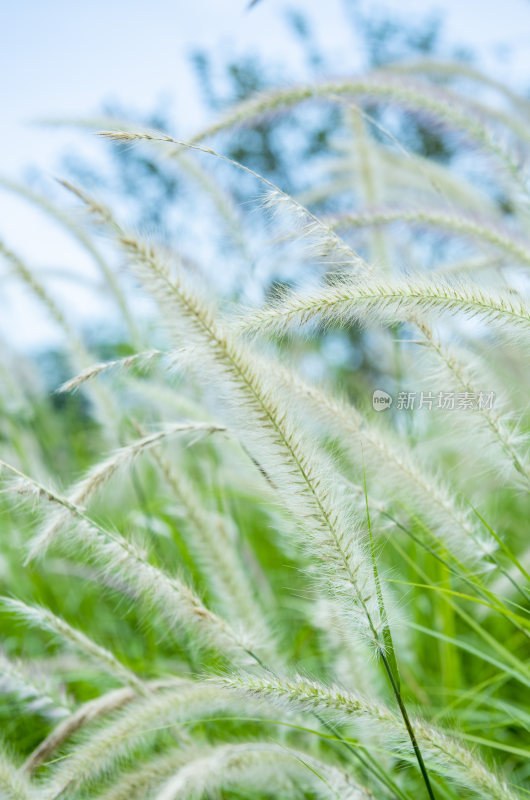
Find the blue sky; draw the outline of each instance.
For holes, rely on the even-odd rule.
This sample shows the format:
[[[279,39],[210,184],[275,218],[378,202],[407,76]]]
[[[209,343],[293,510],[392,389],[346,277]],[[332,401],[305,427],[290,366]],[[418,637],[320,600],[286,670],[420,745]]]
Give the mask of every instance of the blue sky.
[[[287,64],[284,81],[304,79],[304,61],[285,24],[286,8],[298,8],[308,14],[323,49],[331,54],[335,74],[354,72],[362,62],[362,55],[353,45],[345,20],[343,0],[263,0],[249,13],[243,0],[158,0],[156,4],[138,0],[94,0],[84,3],[68,0],[23,0],[2,5],[2,45],[0,49],[0,92],[2,112],[0,131],[1,175],[20,176],[30,164],[52,177],[64,148],[75,146],[91,153],[94,145],[87,134],[77,134],[65,129],[48,129],[29,124],[32,119],[91,116],[105,100],[113,99],[133,108],[151,110],[161,96],[167,99],[181,137],[189,136],[205,119],[205,111],[198,100],[196,80],[189,63],[189,53],[198,47],[218,56],[259,52],[266,62]],[[522,0],[446,0],[442,3],[414,0],[378,2],[358,1],[363,10],[374,13],[383,8],[411,21],[439,11],[444,19],[444,40],[448,47],[462,45],[474,49],[484,70],[517,88],[530,87],[530,1]],[[0,236],[34,265],[56,264],[57,252],[65,269],[75,262],[82,271],[87,266],[74,246],[28,205],[0,192]],[[18,339],[29,346],[53,339],[54,332],[41,313],[27,305],[20,292],[11,286],[0,301],[0,337],[15,327]],[[65,300],[76,304],[71,289],[63,288]],[[79,308],[79,313],[92,313],[91,309]]]

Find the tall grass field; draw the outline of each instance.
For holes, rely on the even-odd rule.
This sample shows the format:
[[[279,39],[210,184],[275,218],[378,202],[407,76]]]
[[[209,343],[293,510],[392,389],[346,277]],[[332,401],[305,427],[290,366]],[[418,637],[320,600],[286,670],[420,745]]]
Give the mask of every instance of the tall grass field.
[[[121,152],[143,152],[187,186],[177,235],[169,239],[134,225],[126,202],[112,203],[98,187],[63,181],[49,194],[2,179],[0,189],[62,228],[95,267],[88,289],[74,269],[69,291],[95,294],[112,335],[106,342],[78,322],[57,279],[13,250],[6,221],[0,239],[2,280],[37,301],[63,338],[64,352],[51,372],[45,357],[22,352],[15,331],[0,353],[0,797],[12,800],[51,799],[334,798],[341,800],[523,800],[530,795],[530,527],[528,435],[529,410],[530,102],[466,65],[427,61],[382,68],[351,79],[271,91],[243,101],[189,140],[115,119],[78,124]],[[227,153],[242,131],[321,113],[332,108],[337,123],[317,159],[306,159],[295,140],[288,143],[304,186],[295,196]],[[427,141],[444,141],[446,154],[416,149],[406,133],[413,124]]]

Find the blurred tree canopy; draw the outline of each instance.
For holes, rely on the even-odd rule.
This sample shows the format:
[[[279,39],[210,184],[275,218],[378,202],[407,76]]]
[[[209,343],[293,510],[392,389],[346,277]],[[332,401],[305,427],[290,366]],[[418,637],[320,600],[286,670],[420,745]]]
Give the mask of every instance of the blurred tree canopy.
[[[296,110],[285,116],[260,120],[250,128],[240,127],[224,144],[224,154],[262,174],[291,195],[306,190],[311,177],[311,165],[331,152],[330,143],[342,119],[339,107],[322,105],[317,114]],[[127,206],[136,225],[141,229],[156,230],[158,236],[170,237],[172,209],[179,200],[182,188],[179,178],[161,169],[157,158],[138,148],[118,147],[111,145],[109,149],[109,169],[105,171],[97,169],[76,154],[70,154],[64,158],[62,166],[74,182],[82,179],[83,185],[109,192],[117,202],[127,197]],[[460,49],[443,52],[441,39],[442,19],[436,14],[415,22],[381,11],[367,15],[360,12],[356,3],[345,3],[354,48],[356,36],[363,43],[360,49],[364,56],[363,69],[376,69],[401,59],[441,55],[470,60],[471,54]],[[288,64],[266,64],[258,55],[250,54],[217,63],[220,56],[203,50],[192,53],[191,59],[205,106],[217,114],[255,94],[275,87]],[[393,115],[393,131],[408,150],[442,161],[450,159],[452,151],[449,139],[443,132],[433,133],[432,125],[424,125],[421,120],[403,113]],[[316,81],[330,75],[332,54],[321,48],[307,16],[292,9],[286,16],[286,23],[291,33],[293,46],[302,49],[309,80]],[[146,114],[124,107],[117,103],[105,103],[102,109],[104,116],[133,121],[170,134],[178,130],[163,102]],[[226,170],[222,181],[238,203],[249,199],[245,181],[231,170]],[[367,108],[370,115],[379,120],[383,114],[379,108]]]

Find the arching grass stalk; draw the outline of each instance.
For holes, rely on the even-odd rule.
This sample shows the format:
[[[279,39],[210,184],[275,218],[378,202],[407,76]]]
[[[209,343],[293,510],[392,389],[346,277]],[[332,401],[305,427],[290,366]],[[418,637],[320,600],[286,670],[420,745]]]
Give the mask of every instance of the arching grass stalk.
[[[382,782],[403,800],[407,799],[396,784],[392,781],[388,779],[386,775],[381,775],[378,765],[372,761],[368,753],[366,760],[359,750],[359,749],[353,746],[350,741],[343,737],[339,729],[332,723],[316,711],[314,709],[311,713],[318,722],[343,746],[366,768],[371,772]],[[264,671],[268,673],[276,680],[281,683],[281,677],[256,654],[249,649],[248,653]]]
[[[266,204],[272,208],[283,206],[292,213],[297,221],[302,224],[302,234],[315,240],[318,251],[324,255],[334,255],[338,264],[353,267],[358,274],[371,273],[371,267],[329,226],[293,197],[256,171],[236,160],[207,147],[175,139],[165,134],[153,134],[131,131],[99,131],[99,136],[121,143],[147,142],[175,144],[180,150],[189,150],[212,156],[251,176],[265,186],[268,193]],[[65,183],[66,188],[76,189]]]
[[[302,510],[297,502],[291,509],[304,520],[303,531],[314,540],[309,546],[322,560],[322,548],[326,552],[337,570],[332,579],[335,590],[342,594],[354,592],[352,611],[356,605],[360,624],[383,660],[422,774],[430,799],[434,797],[414,733],[400,693],[399,684],[386,655],[386,644],[380,632],[387,626],[380,587],[376,590],[377,598],[371,598],[372,591],[362,570],[369,569],[351,531],[346,532],[347,520],[336,512],[331,501],[332,496],[319,461],[309,450],[306,442],[296,433],[288,415],[279,409],[277,400],[259,367],[251,362],[250,353],[226,331],[218,326],[212,311],[179,273],[172,278],[154,250],[119,229],[114,221],[111,226],[117,232],[118,240],[137,264],[137,271],[169,317],[174,319],[176,308],[187,320],[186,334],[189,338],[192,331],[197,345],[207,358],[214,356],[211,365],[225,381],[227,377],[238,391],[236,396],[260,426],[267,428],[276,443],[277,455],[273,458],[259,445],[259,459],[267,472],[269,464],[279,467],[278,455],[285,460],[291,482],[295,475],[298,491],[308,499]],[[269,672],[273,671],[248,648],[248,653]],[[313,531],[307,528],[310,516],[318,523]],[[284,494],[290,507],[293,502],[291,492]],[[252,450],[258,446],[251,437]],[[379,581],[376,569],[373,576]],[[389,632],[385,636],[388,642]]]

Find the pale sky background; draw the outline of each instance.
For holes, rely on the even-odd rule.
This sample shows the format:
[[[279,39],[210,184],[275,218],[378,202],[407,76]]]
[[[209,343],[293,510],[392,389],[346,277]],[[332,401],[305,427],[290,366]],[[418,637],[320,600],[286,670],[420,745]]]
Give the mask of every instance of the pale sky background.
[[[73,145],[90,153],[95,146],[87,133],[77,134],[65,129],[47,129],[28,124],[35,119],[85,117],[94,114],[107,99],[145,112],[152,110],[161,96],[168,99],[179,137],[191,135],[205,120],[205,113],[198,99],[198,86],[188,59],[191,52],[200,48],[214,55],[216,63],[229,56],[259,52],[268,63],[288,65],[283,74],[286,83],[305,79],[303,55],[284,21],[287,8],[299,9],[308,15],[322,50],[331,55],[334,75],[352,73],[362,64],[362,54],[353,47],[341,0],[263,0],[248,12],[246,0],[158,0],[154,3],[143,0],[77,0],[3,0],[0,57],[0,97],[2,113],[0,129],[0,176],[20,177],[30,164],[51,177],[56,174],[61,152]],[[410,21],[439,11],[444,21],[443,40],[449,47],[460,45],[472,48],[482,69],[516,88],[530,88],[530,0],[444,0],[443,4],[426,0],[359,1],[363,11],[375,12],[383,8]],[[40,213],[0,189],[0,237],[34,266],[90,267],[74,245]],[[6,280],[4,267],[0,262],[0,335],[32,348],[53,341],[57,333],[38,309]],[[76,306],[75,292],[57,284],[59,295],[80,315],[92,315],[95,309]]]

